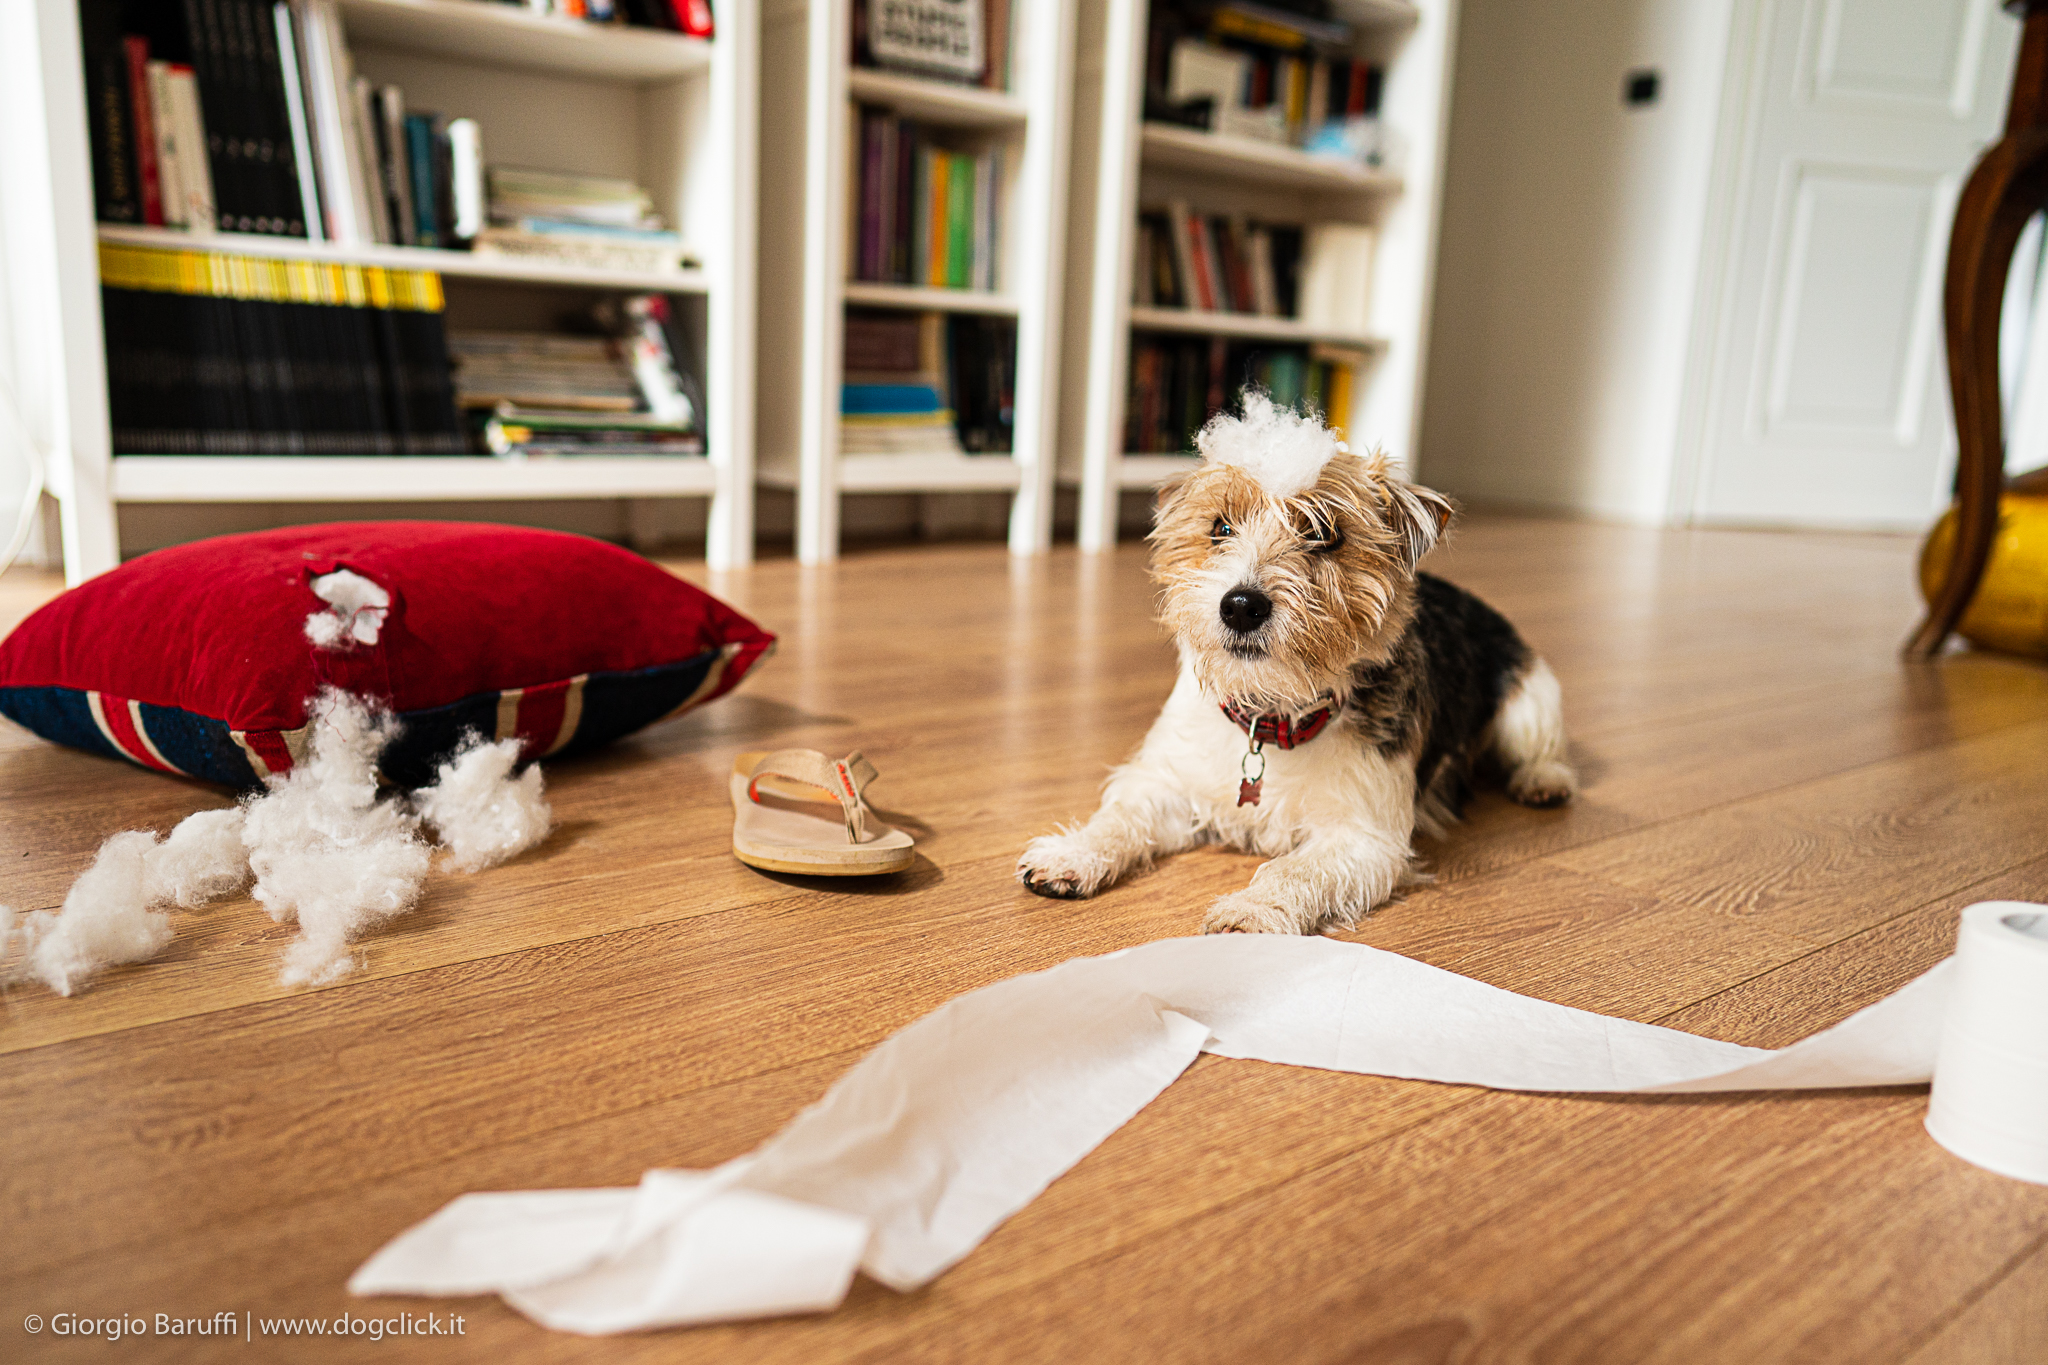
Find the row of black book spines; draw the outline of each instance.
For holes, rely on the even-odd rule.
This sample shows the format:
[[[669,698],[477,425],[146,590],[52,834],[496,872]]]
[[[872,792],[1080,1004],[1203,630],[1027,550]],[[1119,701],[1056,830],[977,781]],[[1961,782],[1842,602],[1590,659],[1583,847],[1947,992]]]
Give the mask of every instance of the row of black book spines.
[[[103,290],[108,330],[110,407],[119,453],[383,452],[394,453],[459,453],[463,443],[449,379],[444,329],[439,314],[211,299],[143,291]]]
[[[1307,353],[1301,348],[1278,348],[1259,343],[1234,343],[1140,334],[1134,337],[1128,371],[1125,422],[1125,450],[1144,453],[1176,453],[1192,449],[1195,436],[1213,413],[1222,410],[1251,379],[1257,358],[1284,349]]]
[[[126,40],[135,27],[150,45],[149,56],[191,61],[208,139],[207,160],[214,187],[217,224],[222,230],[307,236],[270,9],[259,0],[182,0],[183,21],[156,5],[127,9],[117,0],[80,0],[97,215],[102,222],[143,222],[142,149]]]
[[[226,230],[304,237],[306,229],[272,0],[183,0],[186,27],[208,140],[219,225]]]
[[[1013,446],[1016,325],[1009,319],[954,315],[947,319],[948,386],[962,447],[972,453],[1008,452]]]
[[[155,429],[169,426],[213,434],[213,444],[233,449],[237,433],[287,431],[384,433],[402,450],[452,427],[452,414],[439,416],[445,382],[430,368],[435,353],[445,357],[437,315],[377,315],[373,311],[108,290],[110,397],[118,426]],[[150,337],[155,344],[133,345],[131,336]]]

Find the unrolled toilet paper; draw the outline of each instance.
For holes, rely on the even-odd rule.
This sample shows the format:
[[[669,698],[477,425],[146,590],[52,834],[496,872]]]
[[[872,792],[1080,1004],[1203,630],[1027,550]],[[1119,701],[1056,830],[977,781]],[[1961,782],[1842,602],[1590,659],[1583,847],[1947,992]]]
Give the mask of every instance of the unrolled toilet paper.
[[[957,998],[888,1038],[760,1149],[709,1172],[651,1171],[638,1188],[466,1194],[383,1247],[349,1281],[356,1294],[498,1294],[534,1320],[561,1330],[600,1333],[833,1309],[858,1269],[901,1291],[933,1280],[1163,1090],[1200,1052],[1343,1071],[1522,1091],[1663,1093],[1936,1084],[1927,1128],[1950,1151],[2003,1174],[2048,1184],[2048,907],[1999,901],[1966,910],[1957,954],[1878,1003],[1782,1051],[1755,1049],[1531,999],[1371,947],[1315,937],[1237,936],[1166,940],[1009,979]]]

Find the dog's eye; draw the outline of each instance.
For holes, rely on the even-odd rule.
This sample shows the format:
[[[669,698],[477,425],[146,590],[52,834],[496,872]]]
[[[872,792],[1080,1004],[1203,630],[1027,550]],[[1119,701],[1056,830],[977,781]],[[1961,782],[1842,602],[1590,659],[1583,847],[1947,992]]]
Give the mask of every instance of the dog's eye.
[[[1210,534],[1213,541],[1219,541],[1234,536],[1234,528],[1222,518],[1218,518],[1213,521]]]
[[[1312,517],[1301,533],[1302,546],[1311,554],[1323,554],[1332,552],[1342,546],[1343,537],[1335,527]]]

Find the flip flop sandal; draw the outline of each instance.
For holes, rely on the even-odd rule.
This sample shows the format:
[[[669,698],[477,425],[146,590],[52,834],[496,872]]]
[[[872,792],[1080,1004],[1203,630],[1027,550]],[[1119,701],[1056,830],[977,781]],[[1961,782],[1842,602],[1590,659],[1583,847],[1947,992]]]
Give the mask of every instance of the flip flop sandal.
[[[824,876],[857,876],[899,872],[915,862],[913,839],[906,833],[881,822],[864,800],[864,790],[878,772],[858,751],[836,762],[813,750],[789,749],[771,753],[751,752],[737,755],[729,786],[735,811],[733,850],[742,863],[767,871]]]

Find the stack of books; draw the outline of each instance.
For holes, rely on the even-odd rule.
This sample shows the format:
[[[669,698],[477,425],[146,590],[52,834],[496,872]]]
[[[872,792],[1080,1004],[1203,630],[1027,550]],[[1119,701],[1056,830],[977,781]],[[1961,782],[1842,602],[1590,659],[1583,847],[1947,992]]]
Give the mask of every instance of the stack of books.
[[[109,405],[114,452],[131,455],[456,454],[465,440],[451,397],[440,278],[436,273],[260,258],[206,251],[100,245],[100,265],[108,360]]]
[[[1255,223],[1237,215],[1202,214],[1177,201],[1159,209],[1140,210],[1133,301],[1140,306],[1185,308],[1293,318],[1299,310],[1299,272],[1304,236],[1301,226]]]
[[[594,414],[525,408],[505,402],[495,408],[483,426],[483,439],[489,452],[503,458],[566,456],[696,456],[705,453],[702,436],[692,423],[667,421],[649,414]]]
[[[1151,8],[1145,117],[1219,133],[1297,146],[1377,164],[1385,151],[1377,130],[1384,67],[1352,55],[1353,26],[1331,18],[1328,0],[1290,0],[1285,5],[1244,0],[1155,0]]]
[[[896,70],[922,78],[1008,90],[1011,72],[1011,0],[853,0],[851,58],[854,65]]]
[[[677,363],[678,353],[688,355],[667,298],[646,294],[602,305],[589,321],[598,334],[509,331],[453,331],[448,336],[457,405],[470,414],[482,448],[499,457],[562,455],[695,455],[704,453],[701,394],[692,366]]]
[[[1014,319],[968,315],[849,310],[844,333],[845,374],[842,389],[841,450],[851,454],[1006,454],[1013,448],[1016,329]]]
[[[848,313],[845,322],[840,444],[845,454],[963,454],[948,394],[944,316],[934,313],[885,313],[854,310]]]
[[[851,133],[853,139],[854,193],[850,199],[853,279],[863,281],[995,291],[997,287],[1002,221],[1000,202],[1005,156],[1000,146],[974,152],[952,151],[934,142],[930,130],[885,110],[863,107]]]
[[[1279,405],[1322,414],[1340,434],[1350,415],[1359,370],[1371,360],[1369,354],[1347,348],[1326,346],[1286,346],[1158,334],[1137,334],[1132,342],[1125,416],[1126,452],[1177,454],[1193,451],[1195,433],[1248,386],[1265,390]]]
[[[466,410],[491,410],[504,403],[545,410],[630,413],[639,408],[640,394],[622,344],[613,338],[524,331],[457,331],[449,332],[448,347],[455,366],[454,379],[457,403]]]
[[[655,272],[682,270],[689,256],[678,234],[665,227],[647,190],[630,180],[492,165],[486,174],[489,226],[476,235],[474,250],[479,254],[556,260],[601,268]]]

